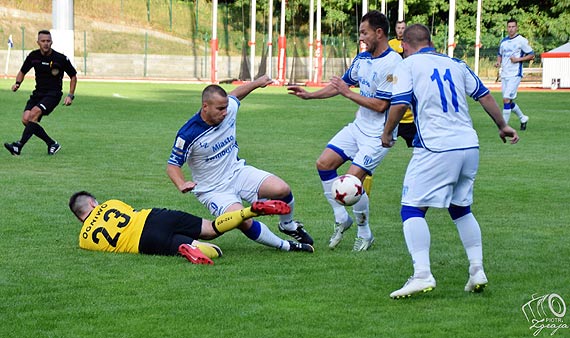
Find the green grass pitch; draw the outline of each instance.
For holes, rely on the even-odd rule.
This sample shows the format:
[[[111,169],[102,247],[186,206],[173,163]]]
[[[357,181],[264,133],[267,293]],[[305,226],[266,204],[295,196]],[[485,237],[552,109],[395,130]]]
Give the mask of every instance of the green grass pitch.
[[[251,164],[279,175],[291,185],[296,199],[296,214],[316,240],[314,255],[279,252],[250,241],[236,230],[214,240],[226,254],[212,266],[193,266],[182,258],[88,252],[77,248],[79,225],[67,208],[68,197],[77,190],[91,190],[100,200],[119,198],[137,208],[162,207],[188,211],[205,218],[210,216],[192,195],[180,194],[164,172],[176,131],[198,109],[202,85],[92,82],[79,80],[74,105],[59,108],[41,123],[63,147],[57,155],[48,158],[46,146],[36,137],[30,141],[19,158],[0,150],[0,337],[494,337],[532,337],[533,331],[520,308],[535,294],[557,293],[570,305],[569,184],[570,114],[568,92],[519,92],[518,104],[531,119],[518,145],[502,144],[491,121],[478,104],[472,101],[472,116],[480,137],[481,151],[473,210],[482,228],[485,265],[490,284],[483,294],[469,294],[462,291],[467,279],[467,260],[456,231],[445,210],[430,209],[427,216],[432,236],[431,261],[438,286],[433,292],[406,300],[391,300],[388,294],[402,285],[413,270],[401,229],[399,200],[402,180],[411,153],[400,140],[377,170],[371,197],[371,226],[377,240],[370,252],[352,253],[354,228],[334,252],[326,246],[332,231],[332,212],[324,199],[314,163],[331,136],[352,118],[357,106],[342,97],[306,102],[286,94],[285,87],[259,89],[244,100],[238,121],[239,154]],[[32,89],[33,79],[27,79],[18,93],[10,92],[11,80],[0,80],[0,133],[2,142],[12,142],[21,136],[21,111]],[[277,217],[262,219],[277,233]],[[562,328],[554,336],[570,335],[570,330]],[[548,336],[553,330],[544,329],[539,335]],[[570,314],[562,319],[570,325]],[[501,93],[493,92],[498,102]],[[518,130],[514,115],[511,121]]]

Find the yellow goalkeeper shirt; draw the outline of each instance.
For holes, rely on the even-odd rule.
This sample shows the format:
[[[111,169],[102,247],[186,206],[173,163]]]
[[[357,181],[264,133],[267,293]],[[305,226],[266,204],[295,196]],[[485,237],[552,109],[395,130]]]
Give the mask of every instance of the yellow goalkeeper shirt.
[[[389,40],[389,46],[394,50],[401,55],[402,55],[403,51],[403,48],[401,42],[403,41],[396,38],[392,38],[394,39]]]
[[[79,237],[79,246],[84,249],[96,251],[118,252],[139,253],[139,243],[144,226],[151,209],[135,210],[129,205],[119,200],[109,200],[94,208],[84,222]]]
[[[401,42],[403,41],[396,38],[392,38],[394,39],[389,40],[389,46],[394,50],[400,54],[402,55],[403,53],[403,48]],[[401,119],[400,123],[413,123],[413,115],[410,108],[408,108],[403,116],[402,121]]]

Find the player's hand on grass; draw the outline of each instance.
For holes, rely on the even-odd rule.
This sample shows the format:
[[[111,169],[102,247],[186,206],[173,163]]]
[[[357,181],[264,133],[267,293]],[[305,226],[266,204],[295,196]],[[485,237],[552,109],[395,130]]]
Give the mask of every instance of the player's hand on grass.
[[[191,181],[186,181],[179,189],[182,193],[186,193],[192,191],[195,187],[196,185],[197,184]]]

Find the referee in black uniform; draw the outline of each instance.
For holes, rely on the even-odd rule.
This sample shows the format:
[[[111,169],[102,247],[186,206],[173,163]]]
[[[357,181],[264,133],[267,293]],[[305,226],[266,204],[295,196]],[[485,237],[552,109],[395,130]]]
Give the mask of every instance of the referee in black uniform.
[[[13,155],[20,155],[22,148],[34,134],[44,141],[48,148],[48,155],[54,155],[62,146],[50,137],[39,123],[43,116],[49,115],[58,105],[63,95],[62,88],[62,80],[65,72],[70,78],[70,86],[68,95],[64,98],[64,105],[68,106],[72,104],[77,81],[77,72],[67,57],[51,48],[52,44],[51,33],[47,30],[40,30],[37,42],[40,48],[31,52],[27,57],[16,77],[16,81],[12,88],[14,92],[18,90],[27,72],[34,67],[35,73],[36,86],[25,107],[22,117],[22,122],[25,127],[20,140],[12,143],[4,143],[5,148]]]

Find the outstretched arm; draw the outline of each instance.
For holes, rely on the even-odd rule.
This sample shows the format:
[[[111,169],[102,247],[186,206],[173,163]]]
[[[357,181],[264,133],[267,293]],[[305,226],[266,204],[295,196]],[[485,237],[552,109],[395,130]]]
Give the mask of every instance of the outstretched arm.
[[[383,112],[390,107],[390,101],[385,100],[373,97],[368,97],[364,96],[359,93],[352,91],[342,78],[334,76],[331,80],[331,85],[336,89],[338,93],[359,105],[378,112]]]
[[[510,143],[513,144],[517,143],[519,139],[517,132],[511,127],[507,124],[503,117],[502,112],[497,104],[497,103],[490,93],[489,93],[479,99],[479,102],[484,109],[487,113],[493,120],[499,129],[499,136],[505,144],[507,137],[511,138]]]
[[[324,99],[329,98],[335,96],[339,94],[338,90],[331,84],[330,84],[314,92],[308,92],[303,88],[299,86],[288,86],[287,89],[291,95],[294,95],[300,98],[305,100],[312,99]]]
[[[239,86],[232,90],[229,94],[236,97],[241,101],[243,99],[249,94],[256,89],[265,87],[274,81],[266,75],[264,75],[253,81],[245,83]]]

